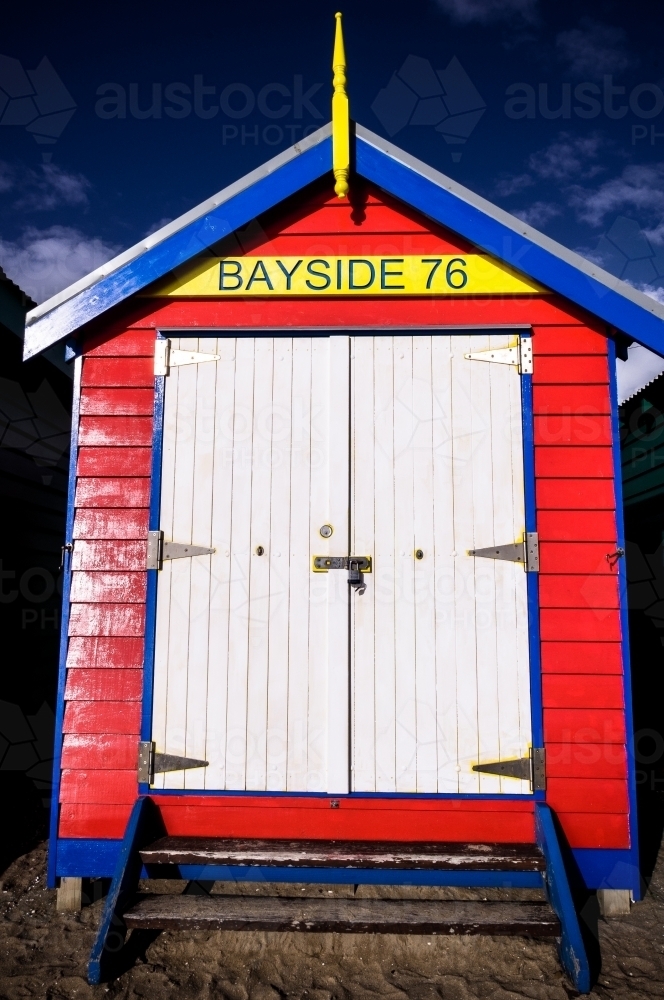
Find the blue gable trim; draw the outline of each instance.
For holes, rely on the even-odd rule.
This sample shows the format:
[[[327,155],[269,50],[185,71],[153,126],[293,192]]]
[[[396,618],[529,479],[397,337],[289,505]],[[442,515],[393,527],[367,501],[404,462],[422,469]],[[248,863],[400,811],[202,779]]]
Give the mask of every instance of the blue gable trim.
[[[664,306],[658,303],[460,185],[357,125],[354,139],[356,172],[382,189],[554,291],[664,357]],[[331,170],[331,141],[329,124],[312,135],[128,251],[28,314],[24,358],[42,351],[201,252]]]
[[[197,219],[177,231],[115,271],[69,298],[32,322],[26,332],[24,359],[33,356],[142,289],[281,202],[331,170],[331,138],[325,138]]]
[[[442,225],[463,236],[483,249],[570,300],[655,352],[664,355],[664,321],[657,315],[614,290],[551,250],[537,244],[477,206],[465,201],[451,190],[446,189],[400,160],[396,159],[358,135],[356,142],[356,168],[358,173]]]

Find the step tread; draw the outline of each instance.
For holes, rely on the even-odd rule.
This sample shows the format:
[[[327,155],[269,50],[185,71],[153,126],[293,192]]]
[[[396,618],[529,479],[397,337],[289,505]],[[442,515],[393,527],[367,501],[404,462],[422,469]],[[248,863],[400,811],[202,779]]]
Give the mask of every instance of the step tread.
[[[560,933],[559,921],[547,902],[502,902],[307,898],[171,895],[144,895],[123,915],[128,928],[154,929],[304,931],[362,933],[373,932],[411,934],[470,934],[525,935],[541,937],[557,937]]]
[[[166,836],[141,850],[139,855],[145,864],[232,865],[286,867],[320,867],[378,869],[543,871],[546,866],[539,846],[532,844],[492,844],[335,841],[329,840],[280,840],[233,838],[198,838]]]

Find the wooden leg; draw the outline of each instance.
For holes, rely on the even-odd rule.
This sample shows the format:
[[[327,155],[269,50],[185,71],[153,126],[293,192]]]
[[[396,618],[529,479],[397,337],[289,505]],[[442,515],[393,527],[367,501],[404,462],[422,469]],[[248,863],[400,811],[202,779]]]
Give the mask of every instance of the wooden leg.
[[[602,917],[606,918],[629,915],[631,903],[630,890],[614,889],[599,889],[597,893],[600,911]]]
[[[57,891],[57,898],[56,907],[59,912],[80,912],[82,905],[82,878],[78,877],[62,877],[60,880],[60,885]]]

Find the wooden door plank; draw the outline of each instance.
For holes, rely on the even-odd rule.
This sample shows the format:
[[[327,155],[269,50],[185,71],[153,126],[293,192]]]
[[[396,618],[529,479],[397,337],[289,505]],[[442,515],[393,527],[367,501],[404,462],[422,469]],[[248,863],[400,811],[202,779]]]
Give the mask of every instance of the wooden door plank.
[[[383,627],[380,610],[376,605],[375,573],[365,575],[366,593],[360,596],[350,593],[351,628],[351,674],[352,708],[351,761],[352,786],[355,791],[376,791],[376,740],[375,697],[377,686],[384,678],[377,678],[375,655],[375,627]],[[351,548],[353,554],[375,556],[375,522],[376,490],[374,470],[376,444],[374,440],[374,337],[356,336],[351,339]]]
[[[154,654],[152,739],[161,752],[165,752],[169,742],[167,736],[168,714],[168,692],[170,664],[170,615],[173,562],[166,562],[157,577],[155,646]],[[173,539],[176,480],[176,455],[178,383],[179,369],[175,369],[165,380],[162,443],[161,489],[159,526],[167,539]],[[154,775],[153,787],[165,788],[165,774]]]
[[[191,558],[188,625],[186,730],[185,756],[205,761],[208,740],[206,730],[209,673],[210,669],[210,599],[212,560],[216,554]],[[193,453],[193,480],[190,535],[182,539],[198,545],[216,547],[216,541],[212,535],[212,523],[214,447],[214,423],[218,363],[203,362],[191,366],[195,395],[190,433],[190,447]],[[184,787],[188,789],[206,788],[207,768],[195,768],[183,771]],[[215,354],[217,345],[213,338],[183,341],[184,349],[196,350],[203,354]]]
[[[392,337],[379,335],[374,338],[374,450],[373,463],[374,467],[375,537],[373,555],[375,564],[373,572],[376,604],[375,657],[376,668],[375,701],[375,779],[377,792],[393,792],[397,791],[396,776],[396,736],[395,695],[396,673],[395,626],[395,586],[396,580],[394,469],[394,343]]]
[[[166,696],[166,729],[164,745],[157,744],[157,751],[172,754],[186,756],[188,689],[189,678],[190,598],[192,559],[171,560],[169,578],[164,578],[164,570],[160,571],[159,586],[166,581],[169,591],[168,644],[168,680]],[[175,420],[173,486],[168,520],[170,533],[163,524],[166,539],[191,541],[195,451],[193,445],[196,411],[196,365],[174,368],[168,377],[169,383],[167,390],[173,390],[177,408]],[[185,771],[175,771],[164,774],[163,788],[184,788]],[[175,348],[198,350],[198,341],[187,340],[172,341]]]
[[[287,791],[289,670],[290,666],[289,633],[290,576],[293,571],[291,537],[292,526],[291,473],[293,407],[292,398],[293,342],[291,338],[274,338],[271,398],[271,409],[262,422],[269,440],[271,480],[269,517],[268,578],[268,621],[267,625],[268,661],[266,684],[266,738],[264,786],[266,790]],[[308,502],[301,496],[300,517],[308,523]],[[300,592],[292,596],[306,607],[306,594]]]
[[[233,415],[235,411],[236,389],[236,340],[232,336],[213,340],[215,352],[221,355],[221,360],[216,364],[217,375],[212,432],[214,436],[214,466],[211,485],[212,495],[212,513],[211,534],[216,551],[211,560],[211,586],[209,620],[209,635],[210,651],[206,715],[206,738],[205,759],[210,762],[205,772],[206,788],[211,789],[224,789],[227,781],[226,752],[228,737],[229,638],[230,618],[231,578],[236,564],[231,551],[233,482],[235,448]]]
[[[419,793],[438,792],[437,742],[439,733],[436,715],[436,629],[434,531],[435,500],[433,459],[434,423],[434,395],[431,336],[413,336],[412,406],[415,423],[413,442],[413,545],[407,556],[413,571],[413,603],[415,615],[415,698],[417,747],[416,770],[416,788]],[[423,559],[416,558],[417,549],[422,551]]]
[[[297,491],[301,488],[309,498],[309,524],[298,529],[298,547],[294,552],[307,552],[306,583],[304,577],[304,563],[298,562],[297,574],[292,577],[292,595],[296,594],[302,580],[303,593],[308,594],[308,610],[293,611],[291,618],[292,640],[302,629],[302,637],[291,658],[291,670],[295,667],[296,652],[307,640],[306,665],[306,707],[294,689],[300,675],[294,672],[289,692],[289,753],[291,773],[289,787],[321,792],[328,789],[327,763],[328,755],[328,649],[331,635],[328,611],[330,595],[335,593],[335,573],[312,573],[311,559],[315,554],[335,554],[338,535],[330,504],[330,395],[329,391],[331,338],[311,338],[309,347],[300,346],[299,340],[295,340],[294,402],[298,399],[295,386],[301,386],[303,403],[300,411],[302,415],[301,456],[294,464],[292,514],[294,529],[301,517],[301,508],[297,501]],[[321,538],[319,530],[323,524],[333,525],[334,533],[330,539]],[[294,432],[294,455],[297,459],[300,432]],[[306,770],[303,775],[299,746],[303,748]],[[309,471],[299,463],[307,461],[309,455]],[[295,774],[302,775],[297,786]],[[298,410],[294,407],[294,421]],[[343,545],[343,524],[341,534]]]
[[[532,728],[530,697],[530,663],[527,578],[523,566],[516,563],[497,562],[497,576],[505,588],[499,595],[497,620],[498,678],[500,734],[500,759],[526,756],[531,742]],[[509,486],[509,512],[504,512],[505,505],[501,496],[497,496],[495,520],[497,536],[510,525],[513,540],[525,537],[526,520],[523,445],[523,415],[521,395],[521,377],[514,367],[492,366],[492,381],[495,389],[502,387],[506,397],[495,416],[494,427],[501,443],[510,460],[511,472]],[[527,795],[530,791],[529,782],[501,778],[501,790],[510,793],[521,792]],[[499,393],[495,391],[493,397],[497,402]]]
[[[329,631],[328,662],[327,790],[331,793],[346,794],[349,790],[350,761],[349,746],[349,666],[348,643],[349,617],[349,588],[343,571],[328,572],[329,581],[328,626]],[[350,375],[349,336],[333,334],[330,338],[330,357],[328,381],[329,407],[329,449],[328,480],[330,523],[335,527],[330,548],[332,555],[349,555],[349,471],[350,467],[349,440]]]
[[[485,544],[474,521],[474,507],[479,499],[474,492],[474,451],[478,439],[483,433],[486,417],[481,407],[483,403],[474,394],[478,363],[466,361],[464,354],[488,344],[483,340],[461,335],[452,339],[452,375],[451,430],[453,454],[455,544],[454,548],[456,581],[454,601],[454,612],[457,623],[454,654],[457,678],[456,685],[458,791],[463,792],[480,792],[479,775],[472,771],[472,764],[478,759],[479,751],[477,726],[478,704],[477,677],[477,640],[475,625],[477,611],[475,598],[476,562],[467,556],[467,550]],[[480,405],[479,414],[473,411]]]
[[[510,367],[466,361],[470,368],[471,390],[470,409],[473,428],[472,473],[473,527],[478,546],[497,544],[505,530],[509,541],[515,541],[513,517],[509,511],[512,499],[511,452],[505,428],[510,422],[509,396],[500,377],[510,373]],[[500,759],[500,702],[498,650],[499,646],[499,600],[505,594],[509,619],[507,626],[513,641],[513,609],[509,607],[512,589],[508,575],[514,567],[492,560],[474,559],[474,595],[475,615],[473,626],[475,633],[477,684],[477,729],[478,761]],[[510,340],[503,336],[476,335],[471,338],[471,351],[507,346]],[[501,777],[480,773],[478,777],[479,792],[496,794],[501,788]],[[505,697],[514,701],[516,693],[512,683]],[[460,760],[463,769],[468,763]]]
[[[413,500],[414,484],[414,459],[412,443],[416,427],[413,396],[413,337],[397,336],[394,340],[394,394],[393,398],[394,420],[394,502],[395,516],[394,533],[396,577],[395,582],[395,645],[396,791],[414,793],[417,789],[417,729],[415,661],[414,549],[415,545]]]
[[[236,342],[236,379],[233,421],[231,536],[231,572],[229,610],[229,660],[226,747],[226,787],[242,789],[246,787],[246,778],[248,687],[248,667],[250,612],[250,577],[252,560],[259,557],[251,555],[251,499],[253,452],[252,432],[254,413],[255,340],[251,338],[238,338]]]
[[[273,402],[273,376],[274,342],[273,338],[257,338],[255,342],[254,395],[252,429],[251,498],[249,625],[247,700],[247,741],[246,786],[248,790],[266,790],[268,673],[270,602],[270,563],[275,551],[282,549],[282,540],[274,539],[270,535],[272,466],[270,418]],[[259,556],[259,546],[264,549],[264,554]]]
[[[449,336],[434,336],[432,340],[432,372],[435,405],[432,437],[434,480],[433,486],[435,585],[436,664],[437,792],[452,793],[458,791],[457,673],[455,653],[457,620],[456,608],[455,539],[455,455],[452,428],[452,353],[453,338]]]

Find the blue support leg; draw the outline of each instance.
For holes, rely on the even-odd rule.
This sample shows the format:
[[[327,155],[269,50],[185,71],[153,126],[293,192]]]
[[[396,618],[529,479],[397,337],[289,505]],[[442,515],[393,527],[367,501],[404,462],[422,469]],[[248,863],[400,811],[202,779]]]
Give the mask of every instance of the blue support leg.
[[[125,929],[122,915],[137,888],[142,865],[138,851],[152,838],[159,835],[161,822],[157,808],[149,797],[140,797],[134,805],[124,835],[120,852],[100,923],[88,964],[88,982],[92,985],[99,984],[105,975],[109,962],[121,949],[124,943]]]
[[[561,923],[560,959],[564,969],[576,989],[583,994],[589,993],[591,986],[590,966],[575,906],[573,900],[551,810],[545,803],[535,803],[535,817],[537,838],[546,862],[545,886],[550,903]]]

